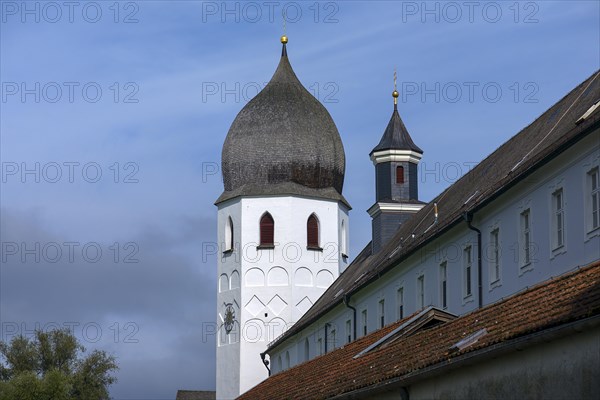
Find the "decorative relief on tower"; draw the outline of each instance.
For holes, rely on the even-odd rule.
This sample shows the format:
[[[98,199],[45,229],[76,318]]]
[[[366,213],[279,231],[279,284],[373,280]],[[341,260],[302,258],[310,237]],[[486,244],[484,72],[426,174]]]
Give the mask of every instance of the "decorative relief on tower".
[[[230,280],[230,289],[236,289],[240,288],[240,276],[238,271],[236,270],[234,270],[231,275]]]
[[[296,306],[297,310],[302,314],[304,314],[313,304],[313,303],[306,295]]]
[[[267,278],[267,282],[268,286],[285,286],[289,285],[289,276],[286,270],[281,267],[274,267],[269,270]]]
[[[228,274],[221,274],[219,278],[219,292],[223,292],[229,290],[229,279],[227,275]]]
[[[267,305],[270,310],[277,316],[284,310],[287,305],[287,304],[279,295],[275,295],[268,303]]]
[[[282,319],[277,317],[269,321],[267,325],[268,329],[268,340],[269,342],[274,340],[282,334],[287,328],[285,321]]]
[[[313,285],[313,275],[311,271],[307,268],[305,267],[301,267],[296,270],[294,280],[294,284],[297,286],[308,287],[312,287]]]
[[[330,271],[326,270],[321,270],[317,273],[316,282],[316,286],[319,288],[327,288],[332,284],[334,280],[334,276],[333,275]]]
[[[261,269],[257,268],[251,268],[246,272],[245,277],[245,286],[250,287],[265,286],[265,277],[264,273]]]
[[[254,343],[267,340],[267,330],[265,324],[262,320],[258,319],[249,319],[244,325],[243,333],[245,342]]]
[[[251,315],[256,316],[265,308],[265,305],[255,294],[245,306],[245,310],[251,314]]]

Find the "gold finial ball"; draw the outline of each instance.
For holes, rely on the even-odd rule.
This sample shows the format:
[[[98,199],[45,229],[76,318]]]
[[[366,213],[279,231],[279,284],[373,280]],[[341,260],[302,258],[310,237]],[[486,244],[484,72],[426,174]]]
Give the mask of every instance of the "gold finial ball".
[[[399,96],[399,92],[396,90],[394,90],[392,94],[392,95],[394,98],[398,98]]]
[[[288,37],[286,35],[282,35],[280,40],[282,44],[284,44],[288,43]]]

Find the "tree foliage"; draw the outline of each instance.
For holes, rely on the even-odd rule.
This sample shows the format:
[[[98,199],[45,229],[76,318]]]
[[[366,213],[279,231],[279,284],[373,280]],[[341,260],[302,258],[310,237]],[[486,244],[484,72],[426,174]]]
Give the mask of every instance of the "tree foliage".
[[[37,331],[32,339],[22,336],[15,337],[8,343],[0,342],[0,400],[109,400],[108,387],[116,381],[113,373],[119,370],[115,358],[103,351],[94,350],[84,357],[85,349],[67,329],[45,332]]]

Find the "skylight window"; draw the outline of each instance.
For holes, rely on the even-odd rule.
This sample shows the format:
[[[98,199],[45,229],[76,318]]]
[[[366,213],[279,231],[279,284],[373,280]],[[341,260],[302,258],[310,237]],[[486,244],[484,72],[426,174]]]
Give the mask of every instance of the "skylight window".
[[[575,122],[577,126],[578,125],[580,124],[584,121],[595,111],[600,107],[600,100],[597,100],[579,119]]]
[[[469,347],[478,342],[480,338],[484,336],[488,333],[486,328],[483,328],[475,333],[461,340],[455,344],[450,348],[450,352],[457,352]]]

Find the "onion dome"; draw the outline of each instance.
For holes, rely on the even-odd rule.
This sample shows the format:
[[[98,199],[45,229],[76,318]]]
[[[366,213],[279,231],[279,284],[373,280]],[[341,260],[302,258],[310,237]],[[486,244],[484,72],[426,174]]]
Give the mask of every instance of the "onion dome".
[[[341,138],[334,122],[327,110],[299,81],[290,64],[286,50],[287,37],[282,37],[283,48],[279,64],[269,83],[243,107],[231,125],[222,149],[222,170],[224,189],[216,204],[238,196],[298,195],[338,200],[347,204],[342,195],[345,166],[345,155]]]

